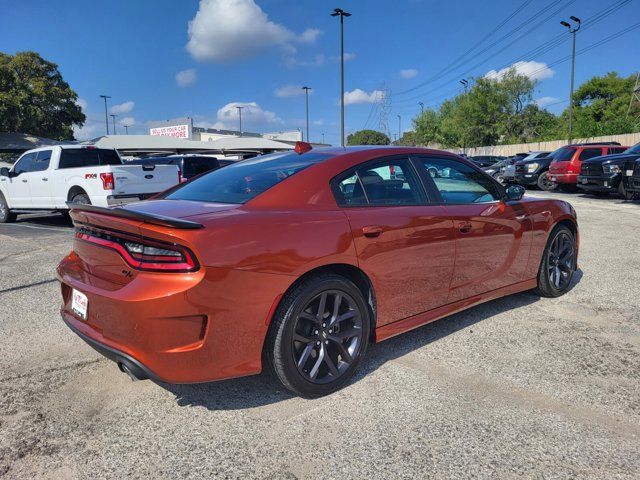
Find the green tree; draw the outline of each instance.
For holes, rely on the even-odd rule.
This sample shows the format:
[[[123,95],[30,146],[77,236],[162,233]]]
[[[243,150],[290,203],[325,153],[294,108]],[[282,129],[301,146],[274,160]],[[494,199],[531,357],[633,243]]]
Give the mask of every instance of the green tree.
[[[35,135],[60,140],[73,140],[73,125],[82,126],[86,119],[80,107],[76,104],[78,96],[63,79],[56,64],[43,59],[40,55],[34,52],[20,52],[15,55],[0,53],[0,131],[29,133]]]
[[[604,76],[592,78],[583,84],[574,92],[573,99],[574,111],[573,134],[575,138],[628,133],[635,131],[636,118],[640,113],[640,109],[635,109],[627,115],[635,80],[635,76],[623,78],[612,72]],[[562,115],[563,125],[568,125],[568,108]]]
[[[347,145],[389,145],[390,141],[389,137],[383,133],[373,130],[361,130],[347,136]]]

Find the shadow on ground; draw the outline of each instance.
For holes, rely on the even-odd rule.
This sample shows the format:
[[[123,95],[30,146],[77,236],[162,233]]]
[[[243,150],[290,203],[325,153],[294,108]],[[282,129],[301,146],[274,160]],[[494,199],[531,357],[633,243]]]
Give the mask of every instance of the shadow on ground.
[[[371,345],[363,364],[351,383],[357,382],[386,363],[439,340],[449,335],[499,314],[532,304],[540,300],[539,296],[526,292],[505,297],[485,303],[426,325],[378,344]],[[270,374],[264,372],[259,375],[210,383],[189,385],[174,385],[159,383],[161,387],[174,394],[179,406],[201,406],[211,410],[234,410],[252,408],[271,404],[292,398],[293,395],[283,388]],[[574,275],[570,289],[573,289],[582,278],[582,271],[578,270]]]

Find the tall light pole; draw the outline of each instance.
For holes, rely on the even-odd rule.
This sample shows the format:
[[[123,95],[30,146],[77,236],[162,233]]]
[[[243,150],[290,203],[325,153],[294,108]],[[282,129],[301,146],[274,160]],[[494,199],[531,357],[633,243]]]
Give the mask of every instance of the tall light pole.
[[[462,79],[458,82],[463,85],[464,89],[464,94],[466,98],[468,86],[468,80],[464,79]],[[466,132],[463,131],[463,136],[462,134],[463,140],[463,153],[466,154]]]
[[[124,129],[125,127],[126,135],[128,135],[128,131],[129,125],[123,125]]]
[[[421,114],[425,113],[424,112],[424,103],[422,102],[418,102],[419,105],[421,109]]]
[[[106,130],[106,134],[109,135],[108,113],[107,104],[107,99],[111,98],[110,96],[104,95],[100,95],[100,97],[104,99],[105,111],[105,118]]]
[[[331,15],[332,17],[340,16],[340,61],[341,81],[340,96],[341,118],[341,146],[344,147],[345,138],[344,115],[344,17],[348,17],[352,15],[337,7]]]
[[[568,139],[568,143],[572,143],[572,131],[573,109],[574,76],[576,40],[576,34],[581,26],[581,20],[574,16],[570,16],[570,19],[574,22],[574,26],[565,21],[561,21],[560,24],[568,29],[572,36],[572,51],[570,85],[569,112]]]
[[[303,85],[302,89],[305,90],[306,100],[306,132],[307,142],[311,141],[310,140],[309,127],[309,90],[311,90],[311,88]]]
[[[239,121],[239,136],[242,137],[242,109],[245,107],[241,106],[236,106],[237,111],[238,109]]]
[[[115,120],[118,115],[116,114],[110,114],[111,118],[112,116],[113,124],[113,132],[115,136],[117,134],[116,129],[116,120]]]
[[[398,114],[397,116],[398,118],[398,140],[399,142],[402,136],[401,121],[401,115]]]
[[[320,134],[322,135],[322,144],[326,143],[325,142],[325,135],[324,133]]]

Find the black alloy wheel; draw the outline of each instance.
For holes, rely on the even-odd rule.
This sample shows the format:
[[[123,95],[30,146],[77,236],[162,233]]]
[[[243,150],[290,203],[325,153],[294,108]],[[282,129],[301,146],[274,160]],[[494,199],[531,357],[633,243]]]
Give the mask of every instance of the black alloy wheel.
[[[551,191],[557,188],[558,184],[552,181],[551,180],[547,172],[542,172],[539,176],[537,180],[537,184],[538,188],[544,191]]]
[[[369,340],[370,322],[370,310],[360,289],[349,279],[333,273],[324,273],[305,278],[291,288],[283,298],[271,322],[265,345],[265,355],[274,374],[285,387],[303,397],[312,398],[330,394],[345,385],[353,375],[365,355]]]
[[[538,276],[537,294],[546,297],[557,297],[563,295],[569,288],[577,266],[577,247],[574,235],[567,226],[562,225],[555,228],[550,236],[542,258]]]

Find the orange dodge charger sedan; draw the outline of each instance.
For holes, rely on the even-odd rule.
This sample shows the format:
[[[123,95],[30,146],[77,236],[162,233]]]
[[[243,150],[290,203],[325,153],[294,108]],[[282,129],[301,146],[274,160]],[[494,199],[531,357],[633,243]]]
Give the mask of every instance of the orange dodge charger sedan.
[[[569,290],[577,265],[578,230],[574,208],[565,201],[524,199],[522,186],[504,187],[468,161],[447,152],[419,148],[367,147],[310,149],[310,145],[299,143],[294,152],[276,153],[242,161],[196,178],[148,201],[112,208],[70,204],[75,230],[74,250],[59,264],[58,275],[62,288],[64,322],[80,337],[134,378],[174,383],[204,382],[259,373],[266,363],[285,387],[306,398],[333,393],[350,379],[362,361],[369,342],[377,342],[486,301],[525,290],[535,290],[540,296],[555,297]]]

